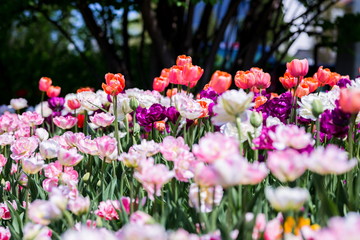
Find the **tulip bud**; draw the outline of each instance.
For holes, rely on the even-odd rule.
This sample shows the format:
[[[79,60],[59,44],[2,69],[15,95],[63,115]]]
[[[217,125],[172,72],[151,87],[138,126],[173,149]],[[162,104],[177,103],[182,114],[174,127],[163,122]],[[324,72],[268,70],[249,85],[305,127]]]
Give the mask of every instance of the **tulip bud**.
[[[312,114],[317,118],[323,113],[324,109],[322,102],[318,99],[316,99],[312,102],[311,107],[312,105]]]
[[[135,123],[133,129],[133,133],[135,134],[140,132],[140,125],[137,123]]]
[[[262,114],[258,112],[253,111],[251,114],[250,118],[250,122],[253,127],[256,128],[257,128],[262,124],[263,120]]]
[[[135,98],[133,96],[130,100],[130,108],[135,111],[139,105],[139,101]]]
[[[88,171],[87,174],[86,172],[82,178],[83,181],[86,182],[90,179],[90,174]]]
[[[101,180],[98,180],[97,185],[99,188],[101,185]]]

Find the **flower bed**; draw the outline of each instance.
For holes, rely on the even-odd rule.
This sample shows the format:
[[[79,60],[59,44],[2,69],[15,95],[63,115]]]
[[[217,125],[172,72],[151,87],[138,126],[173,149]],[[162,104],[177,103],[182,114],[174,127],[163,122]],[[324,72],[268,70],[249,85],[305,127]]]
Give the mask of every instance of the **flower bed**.
[[[191,57],[179,56],[175,66],[163,70],[160,77],[154,79],[153,91],[126,89],[124,75],[107,73],[101,90],[84,88],[60,98],[61,87],[52,86],[52,80],[46,77],[40,78],[39,87],[43,100],[32,110],[24,110],[27,106],[26,99],[11,99],[10,108],[0,116],[0,164],[1,176],[0,239],[157,239],[267,239],[357,239],[360,233],[359,198],[360,182],[358,163],[360,150],[358,129],[360,104],[360,82],[322,68],[312,77],[307,77],[308,65],[307,60],[294,60],[287,64],[287,72],[279,80],[288,91],[280,94],[266,92],[272,77],[258,68],[237,72],[234,79],[237,89],[231,91],[232,75],[217,70],[201,92],[195,95],[192,91],[204,70],[192,64]]]

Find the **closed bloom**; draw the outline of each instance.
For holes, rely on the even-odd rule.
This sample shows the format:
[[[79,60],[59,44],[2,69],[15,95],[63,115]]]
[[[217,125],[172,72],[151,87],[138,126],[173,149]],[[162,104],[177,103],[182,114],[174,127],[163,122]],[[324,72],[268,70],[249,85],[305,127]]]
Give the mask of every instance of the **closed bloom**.
[[[295,59],[288,63],[286,64],[287,70],[292,76],[297,77],[304,76],[308,73],[309,65],[307,59],[301,59],[303,60]]]
[[[310,197],[309,193],[307,189],[299,188],[279,187],[275,189],[271,187],[266,187],[265,191],[265,195],[267,199],[270,203],[272,207],[278,211],[288,211],[292,210],[296,211],[299,210]]]
[[[190,185],[189,196],[189,204],[191,207],[195,207],[197,211],[202,212],[211,212],[213,207],[213,206],[217,206],[220,204],[223,194],[223,190],[221,186],[208,187],[200,186],[194,183]]]
[[[320,85],[320,86],[324,86],[324,85],[328,84],[331,78],[331,72],[328,68],[324,69],[323,70],[323,66],[320,66],[317,72],[316,74],[315,72],[314,79],[315,77],[318,81]]]
[[[106,127],[112,124],[112,123],[115,119],[115,116],[112,115],[107,113],[101,112],[103,113],[95,113],[95,115],[94,116],[90,116],[90,121],[96,125],[100,127]]]
[[[66,149],[60,148],[57,155],[59,163],[64,166],[68,166],[69,167],[77,165],[83,158],[83,156],[77,152],[76,148],[72,148],[68,150]]]
[[[10,100],[10,104],[13,109],[18,110],[22,109],[28,106],[27,101],[27,100],[23,98],[19,98],[17,99],[12,99]]]
[[[125,79],[123,75],[119,73],[117,74],[107,73],[105,76],[106,84],[104,83],[102,83],[102,87],[104,91],[108,94],[112,96],[115,96],[122,92],[125,87]]]
[[[59,96],[61,91],[61,87],[57,86],[50,86],[47,90],[46,92],[48,97],[50,98],[54,97],[58,97]]]
[[[217,70],[217,71],[214,72],[209,83],[209,87],[210,87],[214,90],[219,94],[224,92],[230,88],[232,80],[232,76],[229,73]]]
[[[192,58],[189,56],[184,55],[180,55],[177,57],[176,64],[176,65],[180,66],[184,66],[190,64],[192,64]]]
[[[184,85],[188,86],[191,88],[195,86],[203,74],[204,70],[200,67],[195,65],[190,64],[192,65],[185,65],[183,69],[183,75]]]
[[[242,89],[237,90],[231,90],[227,91],[221,95],[218,99],[218,103],[213,107],[213,110],[216,115],[212,118],[212,122],[216,125],[222,125],[228,122],[235,122],[237,116],[241,116],[245,111],[254,105],[252,102],[253,98],[253,94],[252,92],[248,94]]]
[[[360,110],[360,89],[356,88],[343,88],[345,89],[341,89],[339,103],[341,110],[347,113],[358,113]]]
[[[52,82],[51,78],[46,77],[42,77],[39,81],[39,90],[45,92],[47,91],[52,84]]]
[[[283,182],[292,181],[296,180],[299,177],[305,172],[306,168],[305,161],[308,155],[301,154],[297,151],[292,149],[285,149],[287,150],[269,152],[269,156],[266,162],[268,167],[273,175],[278,179]]]
[[[156,91],[161,92],[165,90],[165,89],[169,84],[169,79],[167,78],[160,77],[156,77],[155,79],[154,77],[153,84],[153,89]]]
[[[78,120],[76,117],[73,117],[69,115],[67,116],[62,116],[54,117],[53,120],[54,124],[60,128],[63,129],[69,129],[73,127],[74,127]]]
[[[269,87],[271,83],[271,78],[269,73],[264,73],[262,69],[255,67],[251,68],[250,71],[254,73],[255,77],[255,87],[259,89],[265,89]]]
[[[245,71],[237,71],[235,77],[234,82],[235,80],[235,85],[239,88],[243,89],[247,89],[252,88],[255,84],[256,82],[255,75],[253,72],[249,71],[243,72]]]
[[[346,151],[341,149],[334,145],[330,145],[325,148],[321,146],[316,148],[310,155],[307,159],[306,164],[309,170],[316,173],[323,175],[330,174],[342,174],[349,171],[356,166],[358,161],[354,158],[349,160],[348,156]]]

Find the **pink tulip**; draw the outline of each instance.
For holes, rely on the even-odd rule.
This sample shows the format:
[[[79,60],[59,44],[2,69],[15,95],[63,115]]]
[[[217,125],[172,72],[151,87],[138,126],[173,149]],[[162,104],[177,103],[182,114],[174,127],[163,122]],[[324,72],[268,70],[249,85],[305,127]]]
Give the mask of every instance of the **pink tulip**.
[[[359,112],[360,110],[360,89],[352,88],[343,88],[345,89],[341,89],[340,94],[339,104],[342,111],[349,113],[355,114]]]
[[[174,161],[180,153],[184,150],[189,151],[190,149],[188,145],[186,145],[184,139],[181,137],[175,138],[172,136],[168,136],[164,138],[162,143],[160,145],[160,151],[166,160],[170,161]]]
[[[286,64],[287,70],[293,77],[301,77],[305,76],[308,72],[309,66],[307,59],[301,59],[303,60],[295,59],[288,63]]]
[[[165,90],[165,89],[169,84],[169,80],[168,78],[156,77],[155,77],[153,81],[153,89],[156,91],[161,92]]]
[[[118,154],[117,146],[117,142],[115,138],[107,136],[102,136],[104,137],[101,137],[94,139],[98,148],[98,151],[100,158],[104,160],[105,162],[110,163],[115,160],[117,160],[117,152]]]
[[[244,89],[248,89],[253,87],[254,85],[255,87],[256,80],[255,75],[253,72],[249,71],[243,72],[245,71],[237,71],[235,77],[234,82],[235,80],[235,85],[239,88]]]
[[[51,78],[46,77],[42,77],[39,81],[39,90],[45,92],[47,91],[52,84],[52,82]]]
[[[15,160],[19,160],[21,159],[30,157],[38,147],[38,139],[35,137],[23,137],[15,141],[11,144],[10,149],[12,151],[11,158]]]
[[[168,169],[165,165],[161,164],[156,164],[158,165],[152,165],[148,166],[140,172],[136,172],[134,173],[134,177],[141,183],[147,192],[148,193],[148,197],[152,200],[154,200],[154,194],[159,197],[161,194],[161,190],[162,186],[171,180],[171,179],[174,175],[174,173]]]
[[[90,116],[90,121],[96,125],[100,127],[106,127],[112,124],[115,119],[115,116],[111,115],[107,113],[102,112],[100,113],[95,113],[94,116]]]
[[[76,117],[73,117],[69,115],[67,116],[62,116],[54,117],[53,120],[54,124],[60,128],[63,129],[69,129],[75,126],[77,122],[78,121]]]
[[[190,64],[191,66],[192,62],[192,58],[189,56],[184,55],[180,55],[177,57],[176,64],[176,65],[181,66],[189,65]]]
[[[21,116],[20,114],[19,119],[27,125],[33,127],[39,125],[41,125],[43,123],[44,119],[39,113],[35,112],[34,112],[26,111],[28,112],[24,112]]]
[[[294,181],[304,173],[306,169],[305,160],[308,157],[307,154],[301,154],[297,151],[292,149],[285,149],[287,150],[269,152],[267,161],[267,165],[273,175],[281,181],[284,182],[290,181]]]
[[[5,228],[1,226],[0,229],[0,240],[10,240],[11,236],[11,232],[10,231],[7,227]]]
[[[254,73],[255,77],[255,87],[259,89],[265,89],[269,87],[271,83],[271,78],[269,73],[264,73],[262,69],[255,67],[251,68],[250,71]]]
[[[72,167],[73,166],[77,165],[83,158],[83,157],[80,153],[79,155],[76,148],[72,148],[68,150],[66,149],[60,148],[57,155],[59,163],[64,166]]]
[[[53,97],[57,97],[59,96],[61,91],[61,87],[57,86],[50,86],[47,90],[46,92],[48,97],[50,98]]]

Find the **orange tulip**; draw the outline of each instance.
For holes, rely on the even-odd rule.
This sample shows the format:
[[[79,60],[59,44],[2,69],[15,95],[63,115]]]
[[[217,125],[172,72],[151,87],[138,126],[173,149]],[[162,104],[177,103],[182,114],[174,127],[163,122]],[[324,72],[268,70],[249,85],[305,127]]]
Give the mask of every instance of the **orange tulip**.
[[[268,99],[264,96],[259,96],[257,97],[256,97],[255,101],[255,105],[254,107],[255,109],[259,107],[265,103],[266,103]]]
[[[319,86],[319,83],[317,79],[310,77],[306,78],[305,78],[301,81],[304,82],[308,85],[310,93],[316,91],[316,90]]]
[[[213,88],[218,94],[222,93],[229,89],[231,85],[232,77],[229,73],[217,70],[217,71],[214,72],[209,83],[209,87]]]
[[[176,65],[181,66],[189,65],[190,64],[191,66],[192,62],[192,58],[189,56],[184,55],[180,55],[177,57],[176,64]]]
[[[296,90],[295,95],[300,98],[309,94],[310,92],[309,85],[305,82],[302,81],[299,85]]]
[[[170,69],[168,68],[164,68],[161,72],[161,73],[160,77],[167,78],[169,77]]]
[[[297,77],[304,76],[308,73],[309,65],[307,59],[299,60],[300,59],[295,59],[288,63],[286,64],[287,70],[293,77]]]
[[[173,89],[168,89],[166,92],[167,97],[171,98],[173,96],[177,94],[178,89],[176,88],[171,88]]]
[[[340,79],[341,79],[341,75],[335,72],[331,72],[329,79],[327,84],[331,86],[332,87],[337,84]]]
[[[42,77],[39,81],[39,90],[45,92],[47,91],[52,84],[52,82],[51,78],[46,77]]]
[[[50,86],[47,90],[46,92],[48,97],[57,97],[59,96],[61,91],[61,87],[57,86]]]
[[[324,86],[329,83],[329,80],[331,76],[331,72],[328,68],[324,69],[323,70],[323,66],[320,66],[317,72],[317,73],[314,74],[314,79],[315,77],[318,81],[320,86]]]
[[[280,77],[279,80],[282,84],[285,89],[289,89],[297,86],[298,82],[298,79],[290,74],[289,72],[285,72],[284,77]]]
[[[237,71],[235,77],[234,82],[235,80],[235,85],[239,88],[243,89],[247,89],[251,88],[255,85],[256,81],[255,79],[255,75],[253,72],[249,71],[243,72],[245,71]]]
[[[341,88],[340,95],[339,104],[341,109],[345,112],[354,114],[359,112],[360,110],[360,91],[359,89],[343,88],[342,90]]]
[[[119,73],[117,74],[108,73],[105,75],[106,85],[104,82],[102,85],[103,90],[108,94],[112,96],[115,96],[122,92],[125,87],[125,79],[123,75]]]
[[[94,89],[89,87],[82,87],[84,88],[80,88],[77,90],[77,94],[78,93],[89,91],[94,92]]]

